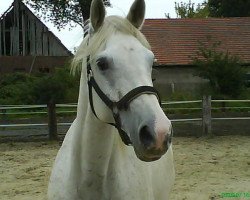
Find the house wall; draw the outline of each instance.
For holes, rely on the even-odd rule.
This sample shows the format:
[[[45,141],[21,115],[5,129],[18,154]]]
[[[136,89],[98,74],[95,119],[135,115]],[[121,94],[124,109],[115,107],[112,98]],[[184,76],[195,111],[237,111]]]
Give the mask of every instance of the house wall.
[[[11,9],[4,14],[0,20],[0,56],[35,56],[68,56],[72,55],[68,50],[61,42],[41,21],[19,0],[15,0],[13,4]]]
[[[44,23],[37,18],[21,0],[15,0],[11,6],[0,18],[0,74],[16,72],[24,72],[28,73],[35,72],[44,72],[48,73],[53,72],[55,67],[61,67],[69,64],[69,61],[73,55],[47,27]]]
[[[206,84],[208,81],[194,75],[195,73],[195,68],[191,66],[178,66],[170,67],[164,66],[166,67],[155,67],[153,70],[153,78],[156,78],[155,82],[154,80],[154,85],[158,90],[160,92],[161,96],[165,97],[177,92],[193,93],[199,91],[202,85]]]
[[[196,71],[194,66],[164,66],[160,67],[154,67],[153,72],[153,78],[156,78],[155,82],[154,80],[154,85],[159,92],[160,92],[161,96],[166,97],[174,93],[178,93],[181,92],[185,94],[191,93],[189,94],[193,95],[195,93],[202,92],[201,90],[208,84],[208,80],[204,79],[201,78],[195,75],[195,71]],[[246,65],[245,68],[247,75],[246,74],[246,79],[248,87],[250,87],[250,65]]]
[[[65,56],[0,56],[0,76],[1,74],[17,72],[34,73],[38,72],[49,73],[54,72],[55,68],[58,67],[69,66],[71,61],[71,57]]]

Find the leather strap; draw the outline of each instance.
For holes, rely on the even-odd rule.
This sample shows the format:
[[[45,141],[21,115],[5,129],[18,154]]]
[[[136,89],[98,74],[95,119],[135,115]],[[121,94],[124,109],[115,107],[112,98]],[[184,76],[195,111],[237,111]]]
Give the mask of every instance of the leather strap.
[[[135,88],[129,92],[124,96],[116,103],[118,110],[127,109],[128,106],[131,102],[132,101],[138,97],[143,94],[151,94],[155,95],[158,99],[158,100],[161,105],[161,100],[158,92],[154,87],[148,86],[140,86],[136,88]]]
[[[110,125],[115,127],[118,131],[121,138],[125,145],[131,145],[132,143],[128,135],[127,134],[121,127],[120,119],[119,114],[115,114],[113,111],[113,108],[108,106],[109,104],[111,107],[111,100],[107,98],[104,94],[100,89],[93,78],[92,78],[88,81],[89,97],[89,101],[91,109],[96,118],[100,120],[101,121],[99,117],[97,115],[94,108],[93,101],[93,97],[92,86],[95,89],[98,95],[111,110],[113,112],[113,116],[115,121],[115,123],[110,123],[104,122]],[[96,83],[93,85],[90,83],[92,83]],[[94,86],[95,85],[95,88]],[[100,92],[97,92],[98,91]]]

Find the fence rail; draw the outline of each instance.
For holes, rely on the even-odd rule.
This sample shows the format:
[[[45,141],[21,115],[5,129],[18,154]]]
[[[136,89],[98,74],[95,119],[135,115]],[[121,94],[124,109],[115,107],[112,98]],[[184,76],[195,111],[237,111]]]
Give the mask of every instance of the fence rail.
[[[44,105],[0,105],[0,118],[4,119],[8,115],[12,116],[15,115],[19,116],[20,115],[37,115],[35,114],[44,115],[48,115],[49,121],[48,123],[33,123],[8,124],[10,123],[4,124],[0,124],[0,128],[23,127],[44,127],[49,126],[49,130],[54,130],[49,132],[49,136],[57,137],[53,135],[56,134],[57,126],[68,126],[72,124],[68,122],[60,123],[56,123],[56,114],[63,114],[76,113],[77,104],[73,103],[74,104],[64,104]],[[250,120],[250,117],[231,117],[211,118],[211,111],[214,110],[225,109],[229,110],[238,109],[250,109],[250,106],[237,106],[211,107],[212,103],[228,103],[226,102],[235,103],[250,103],[250,100],[212,100],[211,97],[205,96],[207,97],[203,97],[203,100],[183,101],[179,101],[163,102],[162,105],[164,109],[169,111],[174,110],[202,110],[202,117],[198,118],[173,119],[170,120],[174,123],[177,122],[183,122],[202,121],[203,131],[203,135],[211,134],[211,121],[216,120]],[[190,105],[188,104],[197,105],[196,107],[171,107],[171,105],[175,106],[176,105]],[[166,109],[165,106],[169,106]]]
[[[14,106],[2,106],[1,105],[0,110],[6,110],[21,109],[27,109],[42,108],[47,108],[47,106],[45,105],[28,105],[30,106],[26,105],[18,105],[18,106],[16,105]]]
[[[201,100],[196,100],[192,101],[175,101],[167,102],[163,102],[162,105],[168,105],[181,104],[185,104],[196,103],[200,103],[203,101]]]
[[[250,102],[250,100],[244,99],[246,100],[210,100],[213,102]]]

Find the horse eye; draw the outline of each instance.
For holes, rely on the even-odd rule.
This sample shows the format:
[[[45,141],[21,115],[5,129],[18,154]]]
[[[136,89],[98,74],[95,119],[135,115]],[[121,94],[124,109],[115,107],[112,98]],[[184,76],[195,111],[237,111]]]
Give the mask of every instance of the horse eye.
[[[100,58],[98,59],[97,60],[97,64],[98,68],[102,71],[104,71],[108,69],[108,60],[105,58]]]

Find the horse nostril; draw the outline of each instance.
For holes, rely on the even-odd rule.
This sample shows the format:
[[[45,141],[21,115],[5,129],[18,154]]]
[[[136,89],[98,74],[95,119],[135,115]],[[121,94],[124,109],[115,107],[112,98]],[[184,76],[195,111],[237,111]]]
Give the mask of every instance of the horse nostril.
[[[140,140],[145,147],[149,147],[154,141],[154,137],[151,132],[149,127],[145,125],[146,126],[143,126],[140,130],[139,134]]]

